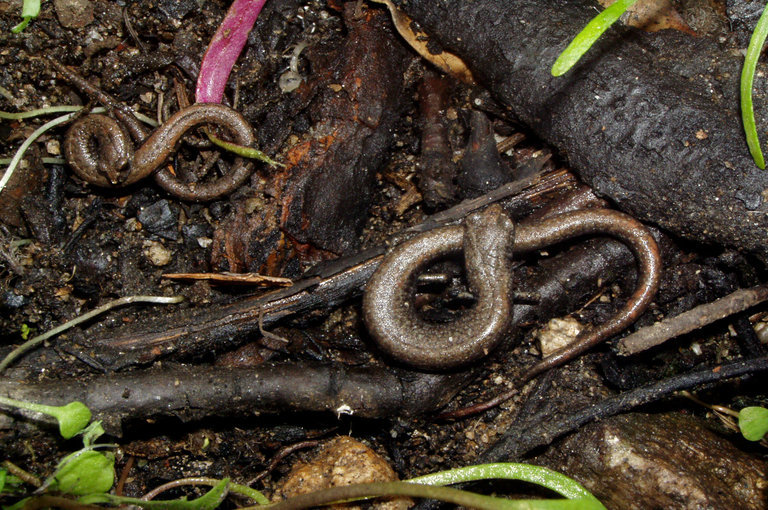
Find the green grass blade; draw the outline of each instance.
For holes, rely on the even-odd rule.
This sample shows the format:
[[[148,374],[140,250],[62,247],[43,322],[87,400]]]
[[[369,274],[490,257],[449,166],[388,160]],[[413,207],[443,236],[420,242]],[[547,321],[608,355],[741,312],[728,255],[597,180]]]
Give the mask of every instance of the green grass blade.
[[[757,63],[768,33],[768,9],[764,9],[751,37],[742,70],[740,86],[742,121],[749,149],[755,163],[760,169],[765,169],[765,162],[757,132],[752,99],[752,87]]]
[[[430,474],[406,480],[407,482],[434,485],[446,485],[471,481],[495,479],[519,480],[537,484],[558,493],[564,497],[571,499],[595,500],[594,496],[574,480],[562,474],[541,466],[517,463],[492,463],[464,467]]]
[[[554,76],[560,76],[564,74],[574,66],[580,59],[583,55],[612,24],[617,21],[626,10],[638,0],[617,0],[617,1],[594,17],[576,37],[572,41],[560,55],[552,66],[551,73]]]

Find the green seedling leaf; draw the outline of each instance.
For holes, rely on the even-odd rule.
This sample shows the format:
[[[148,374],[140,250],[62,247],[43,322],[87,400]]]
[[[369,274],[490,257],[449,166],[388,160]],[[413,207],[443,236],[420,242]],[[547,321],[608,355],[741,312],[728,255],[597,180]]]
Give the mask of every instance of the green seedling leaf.
[[[134,498],[117,496],[110,494],[95,494],[79,498],[79,502],[85,504],[98,504],[102,503],[117,505],[123,504],[134,505],[147,509],[160,508],[167,510],[212,510],[218,507],[221,502],[227,496],[229,485],[229,478],[224,478],[204,495],[199,498],[192,500],[186,500],[186,498],[174,500],[165,500],[147,501]]]
[[[87,426],[91,419],[91,412],[85,405],[80,402],[75,401],[63,406],[52,406],[23,401],[2,397],[0,397],[0,404],[7,405],[19,408],[33,411],[52,416],[58,421],[60,433],[64,439],[68,439],[80,432]]]
[[[60,466],[53,476],[52,487],[64,493],[80,495],[104,493],[110,490],[114,482],[114,458],[110,455],[91,450],[81,450],[67,456],[61,461]]]
[[[92,446],[96,440],[105,433],[100,421],[96,421],[91,423],[82,431],[83,439],[83,443],[86,448]]]
[[[210,132],[206,132],[209,139],[216,145],[226,150],[244,158],[255,159],[266,163],[272,166],[279,166],[283,167],[285,165],[273,160],[260,150],[225,141],[217,137]]]
[[[24,30],[30,21],[39,15],[41,4],[41,0],[24,0],[22,7],[21,17],[23,18],[23,21],[11,29],[12,33],[18,33]]]
[[[23,340],[27,340],[32,330],[25,322],[21,326],[20,330],[20,334]]]
[[[79,433],[85,429],[91,419],[91,413],[87,406],[77,401],[69,403],[65,406],[61,407],[55,416],[58,419],[60,432],[63,438],[68,439]]]
[[[597,501],[594,496],[576,481],[560,473],[541,466],[519,463],[491,463],[470,466],[437,472],[407,480],[408,482],[440,486],[482,480],[497,479],[518,480],[536,484],[558,493],[562,496],[571,499],[585,499]]]
[[[757,63],[768,33],[768,9],[764,9],[751,37],[747,50],[741,76],[740,87],[740,102],[743,126],[750,152],[756,165],[761,169],[765,169],[765,162],[757,132],[752,99],[752,89]]]
[[[748,440],[753,441],[758,441],[762,439],[768,431],[768,409],[761,407],[744,407],[739,413],[738,424],[743,436]]]
[[[577,35],[560,55],[552,66],[551,74],[556,77],[564,74],[573,67],[597,40],[611,25],[617,21],[626,10],[636,2],[636,0],[618,0],[614,3],[605,9],[592,19],[578,35]]]
[[[23,18],[22,22],[21,22],[13,27],[12,26],[11,32],[15,34],[22,32],[26,27],[28,25],[32,18]]]

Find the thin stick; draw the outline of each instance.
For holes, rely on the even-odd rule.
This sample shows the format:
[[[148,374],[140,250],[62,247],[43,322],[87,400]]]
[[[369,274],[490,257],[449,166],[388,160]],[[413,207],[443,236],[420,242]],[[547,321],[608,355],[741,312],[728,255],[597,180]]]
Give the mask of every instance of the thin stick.
[[[144,303],[167,304],[178,303],[185,299],[181,296],[168,297],[160,296],[151,296],[140,295],[136,296],[128,296],[111,301],[101,306],[46,332],[31,339],[19,346],[6,356],[0,364],[0,374],[16,359],[23,354],[42,343],[46,340],[62,332],[97,316],[116,307],[134,303]]]
[[[533,449],[549,444],[557,438],[593,421],[606,418],[661,399],[669,397],[682,390],[687,390],[705,384],[712,384],[723,380],[768,370],[768,356],[747,360],[741,360],[672,377],[655,383],[618,394],[593,405],[587,406],[557,420],[538,421],[525,427],[518,427],[505,433],[504,437],[480,457],[481,462],[495,462],[502,459],[508,461],[520,458]]]
[[[713,302],[702,305],[678,315],[639,330],[621,340],[618,345],[618,354],[625,356],[631,355],[658,345],[670,339],[690,332],[721,319],[745,310],[768,299],[768,283],[747,289],[741,289]]]
[[[42,485],[42,481],[38,477],[33,474],[28,472],[17,466],[8,460],[2,462],[3,469],[4,467],[8,472],[17,477],[26,483],[34,486],[35,487],[39,487]]]
[[[145,494],[141,499],[148,502],[161,493],[173,488],[189,485],[195,486],[202,485],[213,487],[221,483],[220,479],[205,477],[191,477],[187,478],[179,479],[164,484]],[[244,485],[230,482],[230,493],[236,493],[250,498],[255,501],[260,505],[266,505],[271,502],[260,492]]]

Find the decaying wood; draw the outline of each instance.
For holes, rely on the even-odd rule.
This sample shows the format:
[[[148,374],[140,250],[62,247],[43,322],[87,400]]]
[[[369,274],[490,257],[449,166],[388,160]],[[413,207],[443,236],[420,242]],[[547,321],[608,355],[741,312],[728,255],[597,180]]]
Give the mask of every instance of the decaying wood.
[[[535,465],[545,465],[577,480],[608,508],[620,509],[643,508],[737,508],[745,510],[764,510],[766,498],[766,465],[758,453],[738,448],[727,435],[714,431],[704,419],[682,413],[654,414],[631,413],[606,419],[586,427],[535,460]]]
[[[359,248],[359,235],[365,223],[375,183],[375,172],[386,161],[403,100],[404,75],[409,59],[403,48],[397,43],[395,35],[389,32],[385,14],[379,11],[367,11],[360,18],[354,15],[354,4],[345,6],[345,21],[349,34],[340,52],[328,63],[330,67],[318,84],[318,98],[310,107],[313,137],[291,149],[287,180],[279,196],[282,203],[281,227],[299,242],[338,254],[348,254]]]
[[[20,383],[6,378],[0,381],[0,394],[10,398],[60,406],[73,401],[83,401],[111,434],[119,435],[123,419],[159,416],[175,416],[185,421],[211,416],[247,416],[261,413],[318,412],[349,414],[366,418],[384,418],[396,415],[417,415],[431,412],[445,404],[468,378],[471,372],[446,375],[390,370],[379,367],[345,367],[341,365],[292,363],[281,365],[265,365],[240,369],[225,369],[221,367],[173,366],[98,376],[93,378],[39,383]],[[29,412],[19,412],[25,416],[40,419],[45,415]]]
[[[572,71],[560,78],[551,77],[550,66],[576,33],[595,15],[594,2],[583,0],[479,0],[471,2],[436,2],[429,0],[409,0],[402,8],[447,49],[456,53],[467,63],[476,79],[494,93],[519,119],[566,155],[581,177],[599,194],[609,197],[628,213],[690,239],[733,246],[768,256],[768,202],[765,197],[768,186],[768,172],[756,168],[747,149],[739,115],[738,83],[743,57],[722,49],[715,41],[670,30],[650,34],[618,25],[610,28]],[[764,85],[756,85],[757,126],[768,126],[768,98]]]
[[[285,166],[270,175],[270,193],[276,197],[254,211],[246,198],[235,204],[235,211],[215,233],[212,264],[220,270],[286,275],[285,267],[298,259],[304,263],[352,253],[359,249],[361,232],[364,227],[376,183],[376,172],[386,163],[403,107],[407,104],[405,74],[410,58],[392,31],[386,13],[378,9],[368,10],[361,16],[355,16],[354,4],[347,4],[344,10],[344,21],[348,33],[338,47],[305,51],[314,70],[294,93],[296,102],[306,99],[300,110],[307,118],[306,133],[284,154]]]

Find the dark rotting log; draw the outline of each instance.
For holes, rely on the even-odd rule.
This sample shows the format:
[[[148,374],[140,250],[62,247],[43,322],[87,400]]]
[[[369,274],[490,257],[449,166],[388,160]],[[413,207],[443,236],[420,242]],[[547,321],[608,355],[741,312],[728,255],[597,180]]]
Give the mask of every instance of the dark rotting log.
[[[519,119],[564,153],[583,179],[601,195],[609,197],[623,210],[645,221],[653,222],[677,235],[700,241],[724,244],[768,256],[768,203],[768,172],[756,168],[747,149],[739,115],[738,86],[742,57],[726,50],[715,41],[670,30],[650,34],[617,25],[608,30],[577,66],[562,78],[551,77],[550,68],[557,56],[595,14],[594,2],[583,0],[478,0],[471,2],[436,2],[429,0],[409,0],[402,8],[447,49],[462,57],[478,80],[495,94]],[[755,86],[757,126],[768,126],[768,104],[765,85]]]

